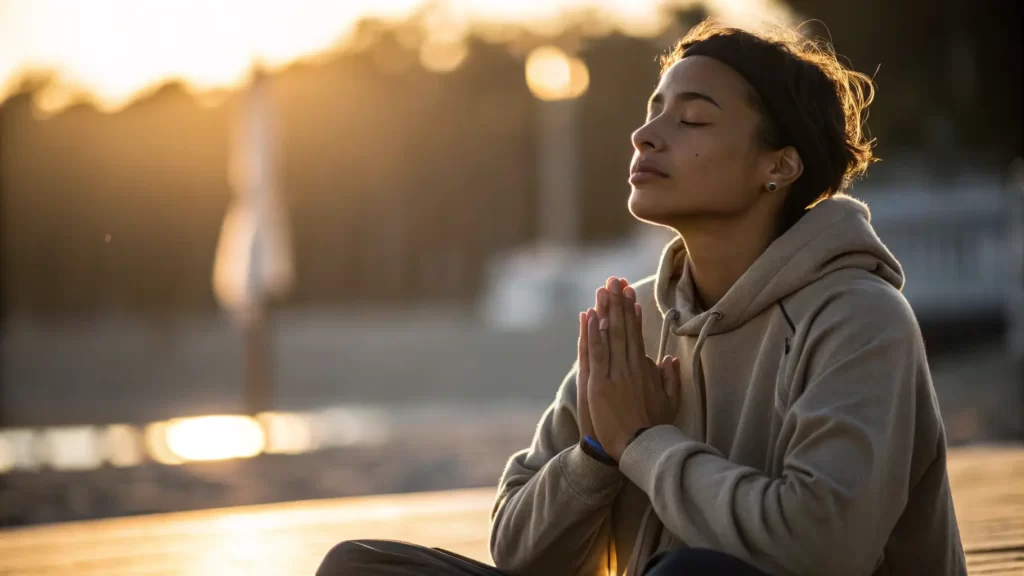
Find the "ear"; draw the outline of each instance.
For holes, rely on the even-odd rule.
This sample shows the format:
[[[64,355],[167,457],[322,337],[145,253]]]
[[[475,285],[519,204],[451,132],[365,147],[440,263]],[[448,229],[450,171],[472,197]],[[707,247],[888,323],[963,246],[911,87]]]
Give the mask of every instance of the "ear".
[[[803,163],[797,150],[793,146],[788,146],[773,153],[774,159],[766,174],[767,179],[764,183],[765,186],[772,182],[776,183],[777,189],[782,189],[787,187],[799,178],[803,171]]]

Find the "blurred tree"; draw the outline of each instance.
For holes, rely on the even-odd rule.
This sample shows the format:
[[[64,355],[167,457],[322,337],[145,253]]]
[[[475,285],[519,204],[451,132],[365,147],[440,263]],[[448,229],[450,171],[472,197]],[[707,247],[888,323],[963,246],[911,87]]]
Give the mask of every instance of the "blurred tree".
[[[536,37],[508,47],[475,42],[462,66],[444,75],[424,70],[399,32],[370,27],[360,50],[323,62],[297,65],[277,75],[273,83],[282,129],[282,189],[294,228],[297,286],[286,306],[470,304],[479,293],[484,265],[497,253],[534,240],[538,232],[535,103],[525,84],[522,56]],[[81,105],[44,120],[35,115],[27,92],[0,105],[0,305],[5,319],[17,314],[53,319],[106,314],[155,318],[216,312],[209,279],[219,227],[231,194],[227,181],[228,122],[236,97],[205,107],[177,86],[167,86],[119,113],[106,115]],[[877,73],[879,91],[869,124],[884,162],[871,170],[875,180],[918,166],[935,178],[969,169],[1002,170],[1021,147],[1021,66],[1020,3],[999,0],[986,3],[865,0],[860,3],[792,0],[797,13],[824,21],[837,48],[858,70]],[[693,11],[678,14],[676,26],[656,41],[613,35],[598,40],[566,39],[590,67],[590,86],[581,103],[583,171],[582,235],[588,243],[622,238],[635,224],[625,208],[629,190],[626,177],[631,132],[643,122],[645,103],[659,76],[655,58],[704,14]]]

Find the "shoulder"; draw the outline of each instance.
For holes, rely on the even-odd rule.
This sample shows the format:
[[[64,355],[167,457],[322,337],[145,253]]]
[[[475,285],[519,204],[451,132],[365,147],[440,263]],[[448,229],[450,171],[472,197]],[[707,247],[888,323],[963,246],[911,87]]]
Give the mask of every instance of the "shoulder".
[[[803,336],[810,343],[842,342],[846,345],[867,345],[872,342],[883,341],[923,353],[923,342],[918,322],[909,303],[899,290],[881,278],[865,271],[852,269],[835,272],[809,285],[780,302],[792,318],[799,336]]]

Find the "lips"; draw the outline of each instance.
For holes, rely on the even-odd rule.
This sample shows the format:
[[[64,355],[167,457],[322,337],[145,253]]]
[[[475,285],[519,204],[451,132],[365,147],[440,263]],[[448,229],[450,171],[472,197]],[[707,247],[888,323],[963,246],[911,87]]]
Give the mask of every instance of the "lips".
[[[662,170],[654,163],[648,160],[641,160],[632,167],[631,174],[629,180],[633,185],[660,179],[668,178],[668,174]]]

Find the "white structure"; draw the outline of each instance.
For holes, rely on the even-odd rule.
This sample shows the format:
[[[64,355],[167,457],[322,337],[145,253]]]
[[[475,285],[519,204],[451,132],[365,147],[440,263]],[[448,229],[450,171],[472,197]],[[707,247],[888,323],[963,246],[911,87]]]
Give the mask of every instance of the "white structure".
[[[271,120],[267,78],[257,73],[247,92],[243,94],[238,121],[235,127],[230,170],[231,183],[236,195],[223,223],[216,254],[213,276],[214,293],[221,306],[243,319],[259,312],[267,299],[283,295],[290,289],[294,280],[290,238],[283,202],[279,197],[275,149],[276,139]]]
[[[1017,297],[1018,334],[1024,333],[1024,281],[1020,266],[1022,242],[1018,239],[1011,250],[1008,196],[997,186],[980,186],[936,193],[911,189],[875,189],[854,194],[868,203],[876,231],[904,267],[907,281],[904,292],[920,319],[942,321],[969,318],[1010,317],[1010,308]],[[480,312],[487,324],[502,329],[538,328],[553,318],[572,318],[574,313],[593,304],[594,291],[610,275],[624,276],[633,282],[654,272],[660,251],[670,236],[669,232],[644,225],[633,239],[610,247],[581,249],[526,249],[495,262]],[[1024,201],[1024,191],[1014,196],[1019,209]],[[1024,335],[1020,335],[1016,350],[1022,350]]]

